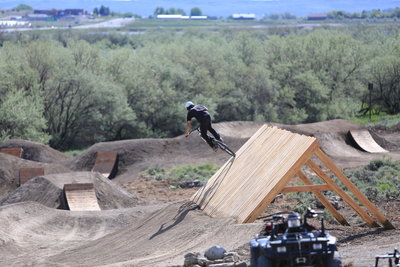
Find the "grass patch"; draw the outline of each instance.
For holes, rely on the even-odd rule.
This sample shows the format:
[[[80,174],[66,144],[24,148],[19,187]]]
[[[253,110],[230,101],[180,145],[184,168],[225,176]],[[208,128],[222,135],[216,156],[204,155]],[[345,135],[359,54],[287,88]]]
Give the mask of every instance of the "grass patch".
[[[167,169],[157,167],[153,167],[149,168],[141,173],[140,177],[145,179],[162,180],[199,180],[203,182],[208,180],[219,168],[217,165],[209,163],[198,165],[186,165],[177,167],[170,170],[165,170]]]
[[[71,150],[63,151],[64,154],[70,156],[78,156],[82,154],[87,150],[85,149],[81,149],[83,150]]]
[[[370,118],[369,119],[369,115],[365,115],[354,118],[350,121],[367,126],[375,126],[380,125],[384,126],[389,127],[396,125],[400,123],[400,114],[393,115],[381,114],[375,114],[370,116],[372,117]]]

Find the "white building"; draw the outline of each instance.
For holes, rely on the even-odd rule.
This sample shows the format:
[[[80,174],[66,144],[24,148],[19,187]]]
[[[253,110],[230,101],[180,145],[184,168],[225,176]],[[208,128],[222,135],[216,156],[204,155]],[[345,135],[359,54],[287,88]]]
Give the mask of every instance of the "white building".
[[[233,19],[240,20],[252,20],[256,19],[256,15],[251,13],[241,13],[239,14],[233,14],[232,17]]]
[[[157,15],[157,19],[181,19],[185,16],[183,16],[179,14],[159,14],[161,15]]]
[[[196,20],[206,20],[209,18],[206,16],[185,16],[178,14],[161,14],[156,16],[157,19],[163,19],[180,20],[189,20],[187,19]]]
[[[24,27],[31,27],[31,23],[24,21],[6,20],[1,21],[0,19],[0,28],[7,28]]]

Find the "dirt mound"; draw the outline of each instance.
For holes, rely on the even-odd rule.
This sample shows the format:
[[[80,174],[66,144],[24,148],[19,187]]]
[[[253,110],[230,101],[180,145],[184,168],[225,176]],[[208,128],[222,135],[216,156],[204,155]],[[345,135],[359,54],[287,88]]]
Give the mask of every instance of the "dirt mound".
[[[81,171],[86,171],[91,170],[95,162],[97,152],[103,151],[113,151],[118,153],[118,171],[115,180],[119,182],[127,182],[137,178],[138,174],[149,167],[161,167],[166,168],[175,167],[179,165],[208,163],[213,162],[217,164],[223,164],[230,156],[220,150],[216,153],[198,136],[193,134],[189,137],[179,136],[175,138],[163,139],[140,139],[98,143],[89,148],[86,152],[70,161],[67,166],[74,170]],[[225,137],[225,141],[232,149],[237,150],[248,138],[239,138]]]
[[[12,139],[7,141],[0,145],[0,148],[16,148],[20,147],[23,148],[22,158],[28,160],[47,163],[59,163],[72,158],[48,146],[38,143],[30,141],[20,140],[16,139]]]
[[[226,122],[218,123],[214,124],[215,128],[221,135],[225,140],[226,137],[239,138],[250,138],[264,123],[260,122],[242,121],[235,121],[233,122]]]
[[[48,175],[34,178],[24,184],[0,202],[1,205],[5,205],[15,203],[29,201],[34,201],[51,208],[67,209],[66,201],[64,196],[63,189],[64,184],[77,183],[93,183],[100,208],[104,210],[111,209],[126,208],[135,206],[144,203],[139,198],[115,185],[115,184],[98,173],[86,172],[76,172],[74,173],[67,173]]]
[[[50,256],[58,254],[62,251],[75,248],[91,242],[134,223],[145,216],[165,206],[160,205],[156,206],[137,207],[128,209],[121,209],[102,211],[71,212],[62,210],[52,209],[35,202],[24,202],[0,207],[0,256],[0,266],[60,266],[55,262],[40,263],[45,260]],[[114,249],[108,245],[103,252],[105,254]],[[78,266],[74,264],[70,266]]]
[[[63,252],[50,258],[48,262],[55,262],[66,265],[93,266],[105,265],[118,263],[129,266],[163,266],[182,265],[186,253],[195,251],[202,252],[213,245],[218,244],[231,251],[238,249],[247,243],[260,228],[261,224],[251,224],[239,225],[234,223],[232,219],[224,219],[210,218],[186,202],[178,202],[158,211],[150,216],[121,230],[75,249]]]
[[[32,201],[37,202],[48,207],[52,208],[67,209],[66,201],[63,195],[63,190],[52,183],[48,180],[43,177],[37,177],[30,180],[17,189],[7,197],[0,201],[0,205],[6,205],[21,202]]]
[[[19,184],[19,168],[43,168],[45,174],[51,174],[58,173],[71,172],[71,170],[63,166],[58,164],[54,164],[44,163],[32,161],[21,159],[17,157],[6,154],[0,153],[0,199],[4,198],[14,190],[16,189]]]

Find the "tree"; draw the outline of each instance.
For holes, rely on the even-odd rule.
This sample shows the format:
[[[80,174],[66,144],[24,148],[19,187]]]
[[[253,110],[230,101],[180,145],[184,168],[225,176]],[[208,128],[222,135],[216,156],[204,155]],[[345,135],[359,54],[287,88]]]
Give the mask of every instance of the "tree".
[[[99,15],[99,10],[96,6],[93,11],[93,14],[98,15]]]
[[[163,7],[156,7],[156,8],[153,14],[154,14],[155,18],[157,15],[165,14],[165,11]]]
[[[373,18],[382,18],[383,16],[383,14],[381,10],[377,9],[378,10],[373,10],[371,14],[369,15]]]
[[[368,14],[367,11],[363,10],[361,14],[361,18],[364,19],[368,18]]]
[[[384,111],[390,114],[395,114],[400,113],[400,62],[399,58],[388,55],[381,58],[376,59],[371,66],[372,83],[374,84],[373,97],[375,100],[373,101],[378,103],[382,111]]]
[[[176,13],[181,15],[184,16],[186,15],[186,12],[182,9],[178,8],[176,11]]]
[[[201,16],[202,14],[202,12],[200,8],[196,7],[195,7],[193,8],[192,8],[190,12],[190,16]]]
[[[273,13],[269,15],[268,18],[273,20],[277,20],[280,19],[280,14],[276,13]]]
[[[99,10],[99,15],[102,16],[109,16],[110,14],[111,13],[109,8],[102,5],[101,6]]]
[[[16,11],[31,11],[34,9],[30,6],[25,4],[19,4],[19,5],[11,10]]]
[[[8,139],[21,139],[34,141],[43,143],[47,143],[51,137],[45,132],[46,128],[46,121],[43,115],[43,103],[41,98],[38,94],[34,95],[30,95],[23,90],[19,89],[11,89],[5,93],[0,101],[0,142],[3,142]]]

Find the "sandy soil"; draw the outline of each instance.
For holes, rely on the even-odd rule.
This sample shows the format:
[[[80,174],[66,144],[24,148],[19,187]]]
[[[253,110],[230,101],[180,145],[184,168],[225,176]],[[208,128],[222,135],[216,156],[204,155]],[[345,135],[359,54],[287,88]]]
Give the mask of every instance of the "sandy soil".
[[[184,255],[189,252],[203,252],[212,245],[220,245],[229,250],[238,251],[244,260],[249,260],[248,242],[262,228],[262,222],[240,225],[229,218],[210,218],[187,201],[197,189],[171,189],[171,181],[151,181],[140,178],[140,173],[150,167],[170,168],[187,164],[210,163],[222,164],[230,157],[222,152],[214,153],[196,134],[187,138],[180,136],[169,139],[153,139],[129,140],[96,144],[78,157],[68,157],[46,146],[21,140],[11,140],[0,145],[0,147],[23,147],[25,152],[22,159],[0,153],[0,266],[174,266],[183,264]],[[326,154],[341,168],[354,168],[362,166],[377,157],[389,157],[400,161],[400,126],[370,128],[376,141],[391,153],[373,155],[360,150],[348,139],[347,132],[351,129],[360,129],[359,125],[343,120],[334,120],[315,124],[295,125],[275,125],[302,134],[315,136]],[[328,229],[338,237],[339,249],[346,265],[363,267],[374,265],[374,255],[393,251],[393,247],[400,247],[400,230],[387,230],[367,227],[348,207],[341,210],[352,226],[340,226],[336,224],[328,224]],[[72,212],[62,209],[62,184],[75,181],[94,182],[99,203],[103,210],[90,212]],[[216,124],[216,128],[222,135],[226,143],[236,151],[262,124],[251,122],[230,122]],[[101,175],[91,172],[98,151],[117,151],[119,155],[118,174],[113,180],[104,179]],[[45,175],[31,180],[17,189],[18,170],[23,167],[41,167],[45,169]],[[400,200],[389,203],[375,203],[392,222],[399,229],[400,221],[398,214]],[[271,205],[265,212],[269,213],[280,210],[289,210],[294,203],[285,198]]]

